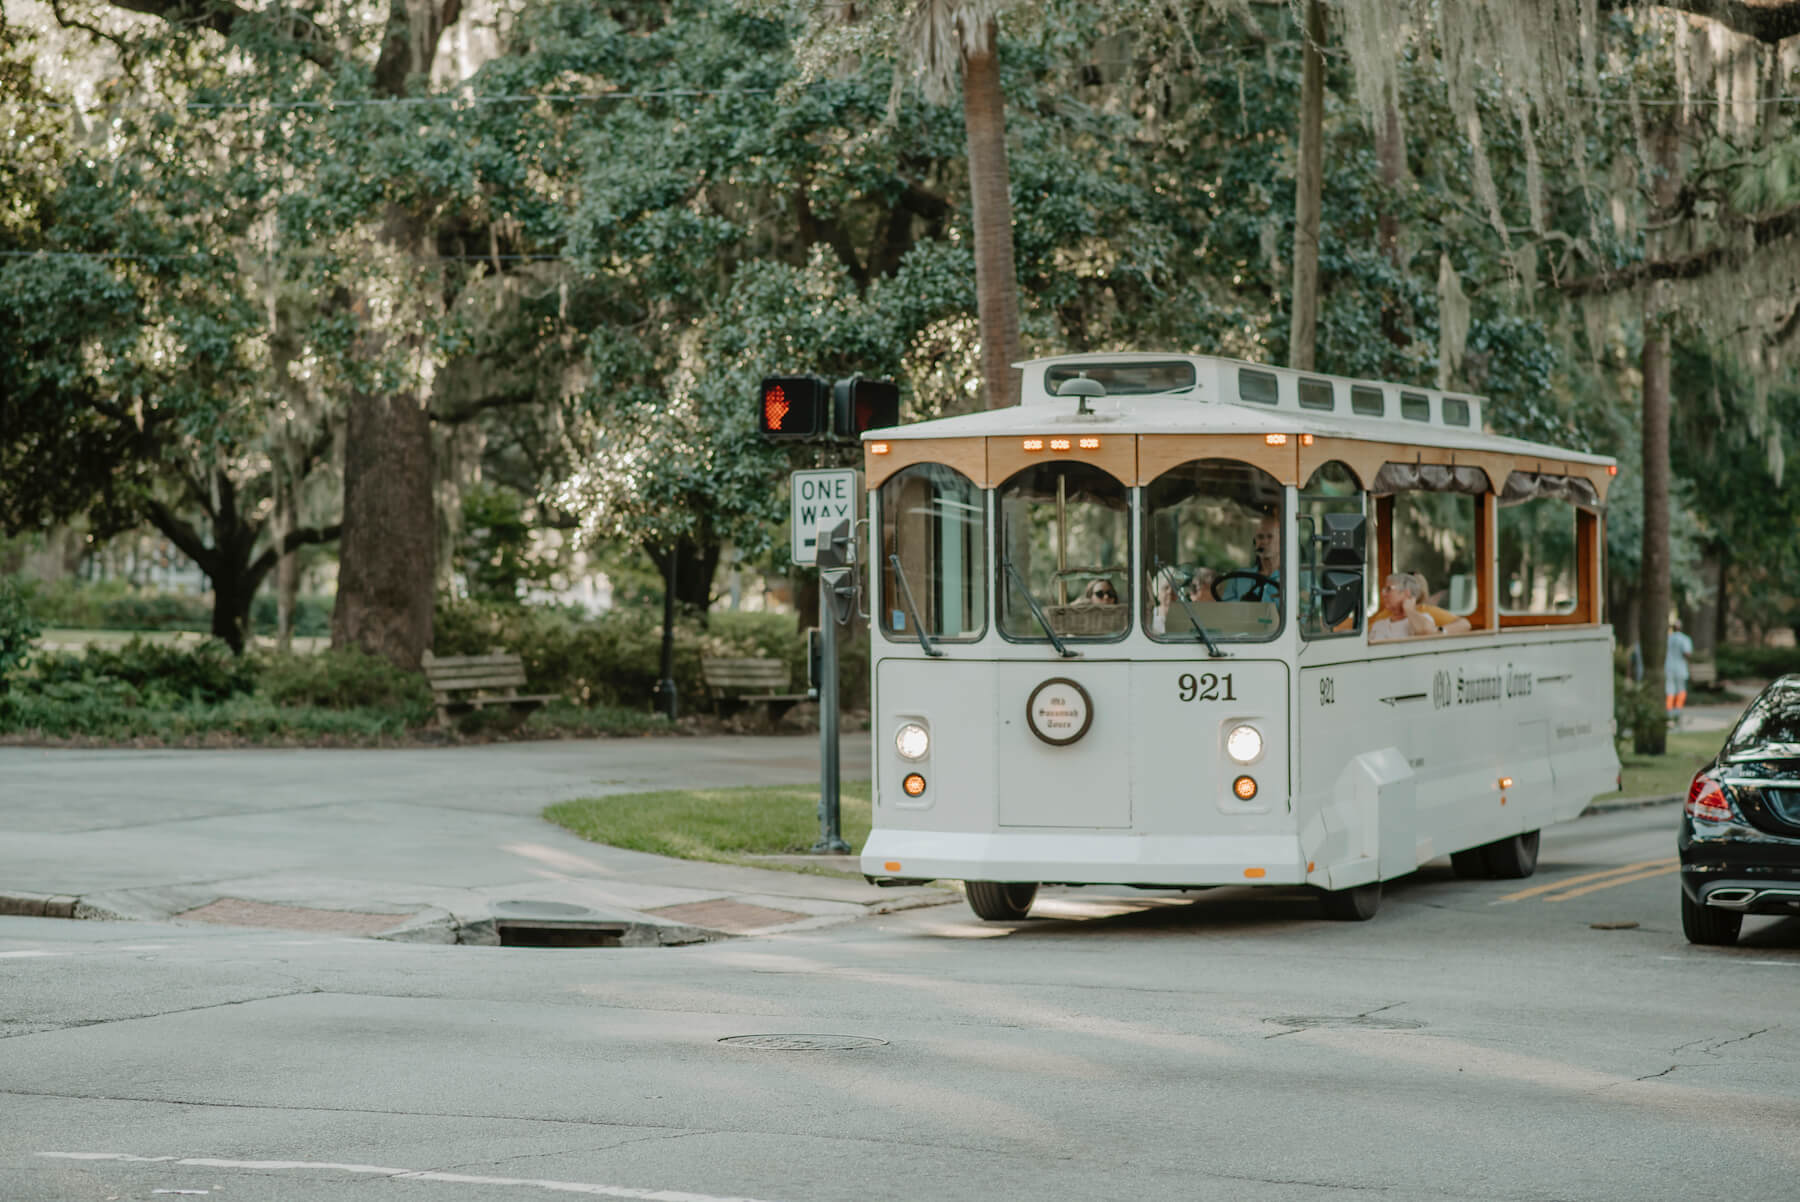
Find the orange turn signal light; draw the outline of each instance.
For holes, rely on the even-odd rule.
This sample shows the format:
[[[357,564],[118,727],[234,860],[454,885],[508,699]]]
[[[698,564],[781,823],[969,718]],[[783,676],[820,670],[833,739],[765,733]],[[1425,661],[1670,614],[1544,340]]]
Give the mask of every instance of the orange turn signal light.
[[[1096,450],[1100,448],[1101,440],[1097,437],[1083,437],[1078,440],[1078,445],[1080,449],[1087,450]]]
[[[1499,778],[1497,783],[1499,788],[1503,790],[1511,788],[1515,781],[1509,776],[1504,776]]]
[[[1260,879],[1266,876],[1266,869],[1259,867],[1252,867],[1244,869],[1243,873],[1244,877],[1250,879]]]
[[[914,772],[903,778],[902,787],[906,794],[911,797],[918,797],[925,791],[926,785],[925,779],[921,774]]]
[[[888,861],[883,864],[884,871],[895,872],[901,871],[902,867],[901,862],[895,861]]]
[[[1052,438],[1049,444],[1051,451],[1067,451],[1071,449],[1071,441],[1067,438]]]
[[[1235,796],[1241,800],[1247,801],[1252,799],[1256,796],[1258,788],[1256,781],[1248,775],[1240,775],[1233,781],[1232,788]]]

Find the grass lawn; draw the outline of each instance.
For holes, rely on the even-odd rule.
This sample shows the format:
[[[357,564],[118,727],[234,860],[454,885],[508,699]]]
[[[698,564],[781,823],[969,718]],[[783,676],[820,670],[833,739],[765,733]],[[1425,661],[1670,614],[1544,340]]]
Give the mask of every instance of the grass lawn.
[[[1715,754],[1722,745],[1727,731],[1672,731],[1668,732],[1666,754],[1660,757],[1634,755],[1628,742],[1620,750],[1623,781],[1622,797],[1655,797],[1685,795],[1695,772]]]
[[[766,867],[796,867],[803,871],[832,872],[826,866],[772,865],[754,857],[806,853],[819,839],[817,785],[784,787],[662,791],[573,800],[547,807],[543,817],[586,839],[616,847],[681,858]],[[865,843],[871,826],[870,784],[866,780],[840,783],[840,831],[853,850]]]

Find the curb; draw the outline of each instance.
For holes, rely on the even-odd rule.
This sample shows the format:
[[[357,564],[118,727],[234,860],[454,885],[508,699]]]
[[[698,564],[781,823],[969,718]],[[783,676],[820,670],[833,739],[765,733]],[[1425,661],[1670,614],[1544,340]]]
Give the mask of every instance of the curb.
[[[1632,798],[1591,802],[1577,817],[1584,817],[1589,815],[1617,811],[1647,808],[1684,801],[1684,795],[1677,794],[1664,796]]]
[[[77,913],[81,900],[73,895],[49,895],[32,893],[0,891],[0,915],[68,919],[85,916]]]

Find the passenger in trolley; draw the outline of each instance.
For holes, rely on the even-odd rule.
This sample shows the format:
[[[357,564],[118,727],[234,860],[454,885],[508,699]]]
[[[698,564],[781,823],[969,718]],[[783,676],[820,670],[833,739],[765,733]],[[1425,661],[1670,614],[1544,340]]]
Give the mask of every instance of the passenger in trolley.
[[[1186,354],[1092,353],[1024,362],[1020,405],[866,433],[872,611],[886,616],[872,639],[873,822],[860,867],[876,883],[959,879],[977,916],[996,922],[1026,918],[1042,882],[1179,890],[1233,886],[1310,888],[1334,918],[1369,919],[1384,884],[1445,855],[1458,875],[1515,878],[1534,872],[1541,828],[1573,818],[1618,780],[1611,703],[1611,631],[1603,622],[1604,503],[1616,466],[1607,458],[1490,433],[1480,397]]]

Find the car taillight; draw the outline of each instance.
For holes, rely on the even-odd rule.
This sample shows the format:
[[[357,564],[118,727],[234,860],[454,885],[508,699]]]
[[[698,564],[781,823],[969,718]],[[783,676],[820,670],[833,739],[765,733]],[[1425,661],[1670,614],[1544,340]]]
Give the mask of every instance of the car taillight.
[[[1684,809],[1687,815],[1704,821],[1715,822],[1730,822],[1736,820],[1735,812],[1721,785],[1703,771],[1692,782]]]

